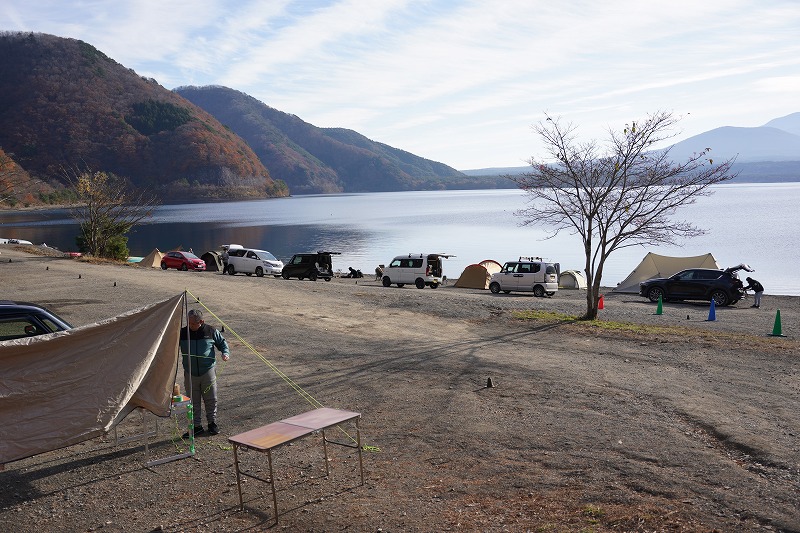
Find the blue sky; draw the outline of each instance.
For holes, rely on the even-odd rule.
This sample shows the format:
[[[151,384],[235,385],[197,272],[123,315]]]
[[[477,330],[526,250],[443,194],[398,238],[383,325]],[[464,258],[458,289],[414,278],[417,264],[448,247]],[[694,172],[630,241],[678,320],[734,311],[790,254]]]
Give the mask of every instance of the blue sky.
[[[1,30],[39,32],[85,40],[124,66],[171,89],[185,85],[222,85],[245,92],[272,107],[293,114],[316,126],[352,128],[372,139],[460,169],[518,166],[545,154],[531,126],[542,119],[545,112],[575,124],[584,139],[605,138],[607,131],[661,109],[682,117],[675,141],[721,126],[760,126],[772,119],[800,111],[800,5],[797,1],[755,0],[656,1],[532,0],[453,1],[382,0],[316,1],[262,0],[4,0],[0,5]]]

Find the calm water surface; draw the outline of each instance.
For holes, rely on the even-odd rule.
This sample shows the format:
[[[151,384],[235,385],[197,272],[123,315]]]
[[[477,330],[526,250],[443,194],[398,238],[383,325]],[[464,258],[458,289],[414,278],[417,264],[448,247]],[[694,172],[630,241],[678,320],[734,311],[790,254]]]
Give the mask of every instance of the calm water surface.
[[[517,189],[498,190],[410,192],[299,196],[290,198],[255,201],[160,206],[151,220],[133,230],[128,239],[132,256],[144,256],[156,247],[163,251],[182,246],[199,254],[229,242],[268,250],[286,262],[294,253],[324,249],[342,252],[334,261],[334,269],[358,268],[370,276],[377,264],[387,264],[395,255],[423,252],[455,253],[445,264],[445,275],[455,279],[467,265],[491,258],[501,263],[525,255],[535,255],[561,263],[562,269],[583,269],[584,260],[579,238],[566,232],[549,239],[545,228],[520,226],[521,219],[513,214],[526,205],[526,196]],[[752,275],[763,283],[768,294],[800,295],[796,268],[800,261],[796,214],[800,201],[800,183],[781,184],[734,184],[715,187],[715,194],[679,211],[679,217],[707,230],[708,234],[685,241],[676,247],[630,247],[615,252],[606,264],[603,285],[614,286],[625,278],[647,252],[680,256],[700,255],[711,252],[722,267],[746,262],[757,271]],[[72,251],[78,227],[66,209],[28,212],[0,212],[0,238],[20,238]]]

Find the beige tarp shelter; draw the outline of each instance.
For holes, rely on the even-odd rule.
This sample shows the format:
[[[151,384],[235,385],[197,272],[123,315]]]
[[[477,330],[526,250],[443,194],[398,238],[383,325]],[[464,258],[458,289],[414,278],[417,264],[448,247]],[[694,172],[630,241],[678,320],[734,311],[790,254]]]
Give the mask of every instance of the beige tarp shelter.
[[[0,425],[2,432],[0,443],[0,464],[68,446],[97,437],[112,429],[137,407],[145,408],[158,416],[169,416],[172,391],[178,364],[178,347],[184,298],[182,294],[168,300],[97,323],[58,333],[0,342],[0,367],[2,371],[0,382]]]
[[[648,279],[666,277],[688,268],[704,268],[719,269],[719,266],[711,253],[698,256],[678,257],[660,255],[650,252],[645,256],[641,262],[629,275],[626,279],[619,283],[613,292],[630,293],[639,293],[639,283]]]
[[[566,270],[561,272],[558,278],[559,289],[587,289],[587,284],[585,276],[583,272],[576,270]]]
[[[492,273],[500,272],[502,267],[497,261],[491,260],[484,260],[479,263],[468,265],[464,270],[454,285],[456,287],[464,288],[489,289],[489,283]]]
[[[162,259],[164,254],[157,249],[159,248],[155,248],[146,256],[139,262],[139,265],[142,266],[155,268],[159,268]]]

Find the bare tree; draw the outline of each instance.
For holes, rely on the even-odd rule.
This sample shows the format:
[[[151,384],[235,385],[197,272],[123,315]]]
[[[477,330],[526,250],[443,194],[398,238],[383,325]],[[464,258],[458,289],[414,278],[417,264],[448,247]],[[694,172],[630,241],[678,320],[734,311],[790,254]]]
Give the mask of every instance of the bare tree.
[[[622,132],[609,131],[608,146],[600,146],[597,141],[582,143],[577,140],[576,127],[549,116],[533,128],[543,141],[550,156],[550,161],[529,160],[533,170],[518,176],[508,176],[529,195],[528,207],[514,214],[525,219],[522,225],[538,225],[548,229],[551,238],[566,230],[581,237],[585,255],[585,271],[588,289],[585,319],[596,320],[604,263],[615,250],[635,245],[676,244],[680,239],[703,234],[703,230],[687,222],[673,219],[678,208],[695,202],[698,197],[711,195],[710,186],[732,179],[731,168],[734,158],[715,165],[708,147],[681,163],[672,161],[668,150],[653,150],[653,146],[676,135],[670,132],[678,120],[666,112],[656,112],[640,123],[627,124]]]
[[[31,181],[26,172],[19,167],[10,157],[0,150],[0,203],[8,203],[12,204],[20,198],[26,192]]]
[[[124,259],[128,257],[127,238],[126,234],[137,224],[152,214],[152,210],[158,203],[157,198],[148,192],[134,189],[122,178],[103,172],[78,171],[72,170],[64,172],[77,191],[80,205],[74,209],[73,215],[80,223],[81,233],[76,239],[81,250],[93,256],[117,259]]]

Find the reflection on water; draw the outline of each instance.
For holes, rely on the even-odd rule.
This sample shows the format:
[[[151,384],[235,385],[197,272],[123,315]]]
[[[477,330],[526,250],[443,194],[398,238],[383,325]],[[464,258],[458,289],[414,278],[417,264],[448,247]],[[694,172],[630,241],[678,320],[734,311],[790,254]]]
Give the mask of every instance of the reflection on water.
[[[394,256],[407,253],[435,252],[456,254],[445,263],[445,275],[456,278],[467,265],[490,258],[502,262],[524,255],[540,256],[561,263],[563,269],[583,270],[584,260],[580,238],[565,232],[549,240],[546,228],[532,226],[522,227],[514,212],[525,207],[525,196],[517,189],[480,191],[446,191],[304,196],[257,201],[160,206],[148,223],[136,227],[129,236],[130,255],[144,256],[156,247],[163,251],[181,246],[200,254],[230,242],[265,249],[287,262],[294,253],[323,250],[342,252],[334,260],[334,269],[346,270],[351,266],[370,274],[376,265],[388,263]],[[711,252],[723,268],[744,262],[753,266],[767,293],[800,295],[800,287],[793,272],[800,261],[800,247],[795,245],[795,211],[800,199],[800,183],[781,184],[740,184],[717,187],[714,195],[680,211],[680,217],[708,230],[708,234],[686,241],[683,246],[630,247],[615,251],[605,266],[603,283],[612,286],[625,278],[647,252],[678,256],[700,255]],[[58,247],[63,250],[74,250],[78,227],[67,210],[0,212],[0,238],[19,238]]]

